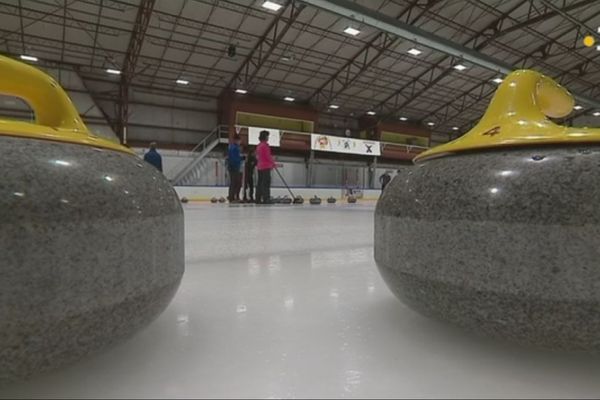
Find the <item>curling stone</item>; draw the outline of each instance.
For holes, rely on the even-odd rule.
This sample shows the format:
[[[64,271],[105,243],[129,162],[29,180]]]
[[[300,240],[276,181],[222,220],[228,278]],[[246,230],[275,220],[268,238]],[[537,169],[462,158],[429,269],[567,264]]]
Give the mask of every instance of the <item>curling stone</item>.
[[[300,195],[299,195],[294,198],[293,203],[294,204],[300,205],[304,203],[304,198]]]
[[[470,330],[528,345],[553,349],[599,352],[600,347],[600,275],[597,252],[600,247],[600,208],[598,201],[600,190],[600,129],[574,128],[556,125],[550,118],[562,118],[571,112],[574,102],[569,93],[551,79],[536,72],[523,70],[511,73],[499,87],[483,118],[473,129],[457,140],[434,148],[418,156],[415,167],[404,170],[390,183],[377,204],[375,220],[375,260],[388,286],[404,302],[425,314],[454,323]]]
[[[218,200],[219,203],[225,203],[226,201],[227,200],[223,197],[220,197]]]
[[[218,199],[216,197],[212,197],[210,201],[210,202],[214,204],[218,202]]]
[[[355,196],[351,195],[347,197],[347,202],[351,204],[357,203],[357,198]]]
[[[189,200],[185,197],[182,197],[181,200],[181,202],[185,204],[188,203]]]
[[[337,200],[333,197],[330,197],[327,199],[327,203],[330,204],[335,204]]]
[[[281,203],[284,204],[288,205],[292,203],[292,199],[290,197],[286,196],[285,195],[282,199]]]
[[[183,213],[179,198],[168,181],[157,169],[141,160],[127,148],[94,135],[87,129],[68,96],[54,79],[37,69],[5,57],[0,57],[0,92],[25,99],[35,112],[36,124],[0,119],[0,210],[3,210],[0,226],[0,385],[9,381],[19,380],[79,359],[129,337],[155,319],[168,305],[178,288],[184,271],[184,228]]]
[[[309,200],[310,204],[313,205],[320,205],[322,201],[316,194],[314,197]]]

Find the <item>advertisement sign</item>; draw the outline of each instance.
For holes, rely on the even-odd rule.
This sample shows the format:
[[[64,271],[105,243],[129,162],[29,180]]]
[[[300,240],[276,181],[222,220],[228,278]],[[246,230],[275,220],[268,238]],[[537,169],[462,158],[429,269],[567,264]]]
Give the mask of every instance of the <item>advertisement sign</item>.
[[[279,130],[275,129],[255,127],[248,127],[248,143],[251,145],[255,145],[259,144],[259,136],[260,132],[264,130],[269,131],[269,138],[268,142],[271,147],[280,147],[280,141],[281,135]]]
[[[376,141],[370,141],[358,139],[354,139],[343,137],[332,136],[317,134],[311,134],[311,148],[314,150],[353,154],[376,156],[380,156],[381,154],[380,143]]]

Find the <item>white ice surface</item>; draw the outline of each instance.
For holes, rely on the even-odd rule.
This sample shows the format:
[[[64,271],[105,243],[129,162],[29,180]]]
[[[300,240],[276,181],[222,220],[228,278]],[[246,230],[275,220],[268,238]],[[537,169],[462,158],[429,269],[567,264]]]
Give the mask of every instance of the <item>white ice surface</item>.
[[[187,269],[180,289],[171,305],[154,323],[127,342],[75,364],[21,383],[0,389],[0,397],[275,397],[578,397],[600,397],[600,358],[583,355],[558,354],[524,349],[478,338],[416,314],[396,300],[382,281],[373,260],[373,205],[239,207],[224,205],[186,204],[186,249]]]

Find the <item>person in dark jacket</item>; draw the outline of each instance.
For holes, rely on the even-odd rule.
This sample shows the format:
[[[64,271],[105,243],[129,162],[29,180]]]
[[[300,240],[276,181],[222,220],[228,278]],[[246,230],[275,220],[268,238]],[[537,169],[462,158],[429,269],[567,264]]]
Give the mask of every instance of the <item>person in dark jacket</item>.
[[[388,185],[391,180],[391,177],[388,171],[385,172],[385,173],[381,175],[379,179],[381,184],[382,189],[382,193],[384,191],[386,186]]]
[[[162,158],[156,149],[157,147],[156,141],[149,144],[149,150],[145,153],[144,157],[144,161],[152,165],[158,169],[159,171],[163,172],[162,162]]]
[[[240,201],[239,194],[241,187],[241,170],[242,158],[240,146],[241,139],[239,135],[235,135],[228,148],[228,170],[230,178],[229,192],[228,199],[230,203]]]
[[[257,161],[254,150],[250,149],[246,158],[245,164],[244,177],[244,192],[243,201],[254,203],[254,171],[256,167]]]

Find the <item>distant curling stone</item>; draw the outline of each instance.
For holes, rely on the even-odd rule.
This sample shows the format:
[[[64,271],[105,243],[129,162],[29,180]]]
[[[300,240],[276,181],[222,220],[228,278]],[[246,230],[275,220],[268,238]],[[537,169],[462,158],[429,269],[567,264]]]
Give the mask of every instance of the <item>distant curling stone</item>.
[[[348,196],[347,201],[348,203],[352,204],[357,203],[357,198],[355,196],[351,195],[352,196]]]
[[[301,196],[299,195],[294,198],[293,203],[294,204],[300,205],[304,203],[304,198]]]
[[[180,200],[170,183],[157,169],[141,160],[128,148],[93,135],[84,124],[68,96],[55,80],[34,67],[0,56],[0,93],[22,98],[33,107],[37,123],[0,121],[0,210],[4,210],[0,224],[0,388],[7,382],[26,379],[36,374],[70,363],[122,341],[149,324],[167,307],[177,290],[184,272],[184,217]]]
[[[314,197],[309,200],[310,204],[313,205],[320,205],[322,201],[319,197],[315,195]]]
[[[212,197],[210,201],[210,202],[214,204],[218,202],[218,199],[216,197]]]
[[[185,197],[182,197],[181,200],[181,202],[185,204],[188,203],[189,200]]]
[[[218,200],[219,203],[225,203],[226,201],[227,200],[223,197],[220,197]]]
[[[335,204],[337,200],[333,197],[330,197],[327,199],[327,203],[330,204]]]
[[[285,195],[282,199],[282,204],[284,204],[288,205],[292,203],[292,199],[290,197],[286,196]]]

